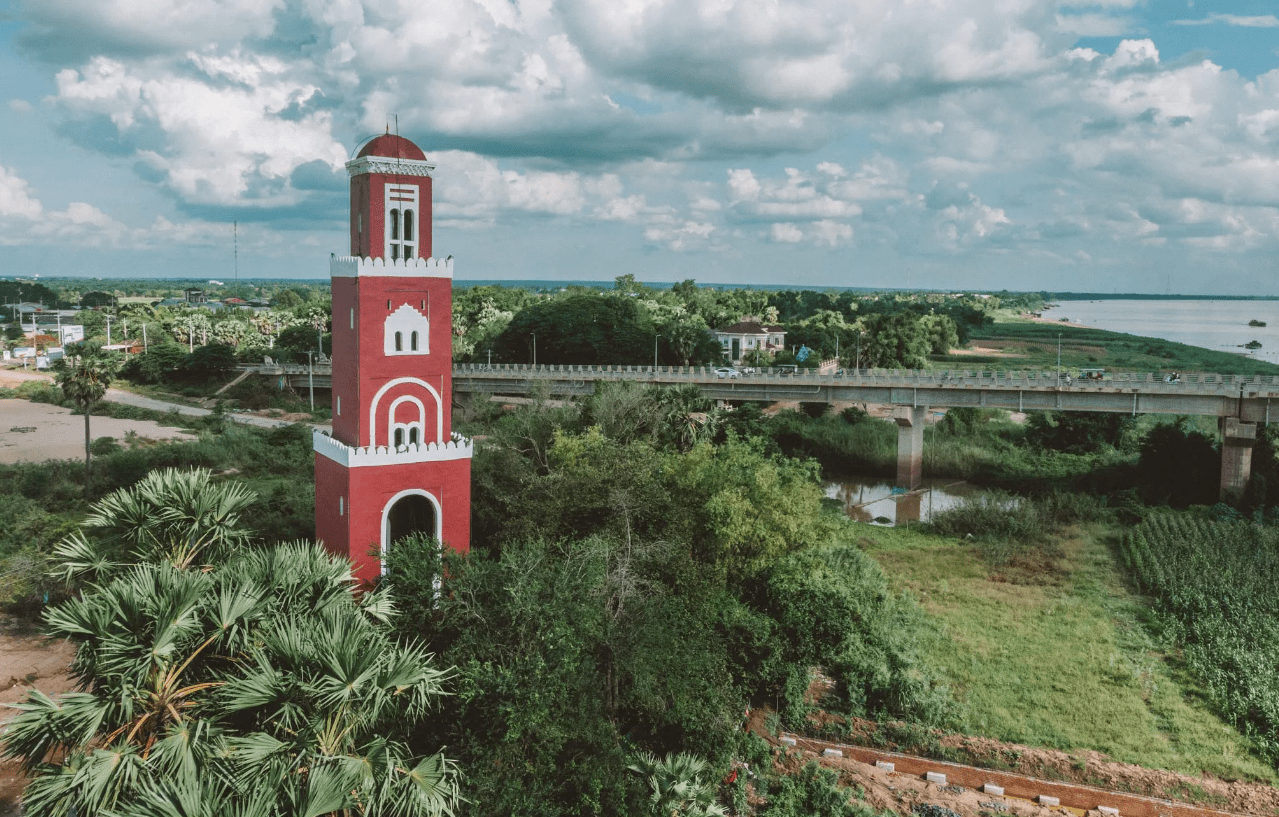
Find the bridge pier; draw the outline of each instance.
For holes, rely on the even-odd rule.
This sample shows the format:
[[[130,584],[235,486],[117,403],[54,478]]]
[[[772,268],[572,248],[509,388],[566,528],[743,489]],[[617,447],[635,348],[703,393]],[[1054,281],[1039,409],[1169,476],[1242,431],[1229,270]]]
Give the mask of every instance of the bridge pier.
[[[897,423],[899,432],[898,439],[897,487],[912,491],[919,487],[922,481],[923,432],[928,409],[912,406],[893,406],[893,419]]]
[[[1222,438],[1221,454],[1222,458],[1220,482],[1220,500],[1230,504],[1238,504],[1246,491],[1250,477],[1252,453],[1256,441],[1257,427],[1256,423],[1245,422],[1236,417],[1222,417],[1220,423]]]

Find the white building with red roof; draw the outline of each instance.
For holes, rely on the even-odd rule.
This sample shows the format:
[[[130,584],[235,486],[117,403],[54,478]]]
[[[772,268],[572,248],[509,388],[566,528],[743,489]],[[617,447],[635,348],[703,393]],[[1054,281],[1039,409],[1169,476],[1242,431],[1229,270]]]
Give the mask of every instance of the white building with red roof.
[[[747,353],[754,352],[770,355],[785,348],[785,329],[780,326],[763,324],[757,317],[745,316],[738,322],[723,329],[716,330],[716,335],[725,356],[734,364],[739,364]]]

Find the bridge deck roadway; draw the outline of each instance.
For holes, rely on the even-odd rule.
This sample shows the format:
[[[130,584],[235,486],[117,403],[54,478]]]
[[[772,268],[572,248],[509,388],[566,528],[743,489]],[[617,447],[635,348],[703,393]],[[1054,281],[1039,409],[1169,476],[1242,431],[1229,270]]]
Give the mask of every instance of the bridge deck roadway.
[[[738,377],[719,377],[713,369],[629,366],[597,367],[457,364],[452,372],[454,394],[524,395],[540,389],[557,396],[592,393],[600,380],[621,380],[660,385],[696,384],[706,396],[722,400],[837,402],[861,402],[893,405],[898,431],[898,484],[905,489],[917,488],[922,470],[922,409],[936,407],[988,407],[1015,410],[1062,410],[1138,414],[1204,415],[1221,418],[1222,438],[1221,495],[1225,501],[1238,501],[1248,484],[1257,423],[1270,423],[1273,409],[1279,421],[1279,377],[1204,374],[1184,376],[1173,384],[1152,373],[1119,373],[1102,380],[1062,380],[1055,371],[1024,371],[1014,372],[866,370],[820,374],[811,369],[790,373],[771,368]],[[331,365],[309,366],[271,364],[244,368],[249,371],[287,378],[294,387],[330,387]]]
[[[864,402],[915,407],[988,407],[1015,410],[1064,410],[1138,414],[1205,415],[1265,423],[1279,419],[1279,377],[1204,374],[1183,376],[1181,383],[1168,383],[1152,373],[1119,373],[1100,381],[1059,381],[1054,371],[1024,371],[1012,372],[873,370],[822,375],[808,369],[789,374],[773,369],[734,378],[720,378],[709,368],[618,366],[608,367],[457,364],[454,368],[454,391],[461,394],[523,395],[542,388],[556,395],[592,394],[597,380],[623,380],[662,385],[696,384],[708,398],[728,400],[837,402]],[[244,367],[256,373],[288,377],[294,387],[305,387],[312,376],[317,389],[331,386],[331,365],[315,365],[313,372],[305,365],[277,364]]]
[[[822,375],[806,369],[790,375],[773,369],[735,378],[718,378],[713,370],[641,367],[479,366],[463,364],[454,367],[454,391],[463,393],[522,394],[544,387],[554,394],[591,394],[597,380],[625,380],[664,385],[697,384],[708,398],[731,400],[838,402],[866,402],[915,407],[991,407],[1015,410],[1064,410],[1121,413],[1189,414],[1238,418],[1249,423],[1279,420],[1279,377],[1201,375],[1185,376],[1180,383],[1167,383],[1150,373],[1121,373],[1100,381],[1058,381],[1055,372],[919,372],[899,370],[872,370]]]

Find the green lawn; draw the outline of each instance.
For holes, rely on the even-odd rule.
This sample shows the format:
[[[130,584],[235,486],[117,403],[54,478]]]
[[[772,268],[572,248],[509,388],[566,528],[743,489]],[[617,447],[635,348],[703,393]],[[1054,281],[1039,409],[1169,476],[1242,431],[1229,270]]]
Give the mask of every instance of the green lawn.
[[[1193,774],[1210,773],[1228,779],[1254,779],[1275,783],[1275,771],[1252,754],[1245,738],[1213,714],[1195,686],[1152,638],[1143,623],[1148,607],[1125,586],[1101,527],[1073,532],[1052,556],[994,569],[970,546],[915,531],[865,527],[868,552],[880,562],[896,587],[914,593],[937,628],[922,647],[929,660],[954,689],[961,706],[952,728],[959,732],[1068,751],[1096,749],[1120,761]]]

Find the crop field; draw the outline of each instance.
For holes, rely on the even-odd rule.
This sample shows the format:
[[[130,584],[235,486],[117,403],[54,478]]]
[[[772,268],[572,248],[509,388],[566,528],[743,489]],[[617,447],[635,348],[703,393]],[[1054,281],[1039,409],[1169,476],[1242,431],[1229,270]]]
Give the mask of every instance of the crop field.
[[[1279,577],[1279,530],[1249,523],[1214,522],[1178,514],[1153,515],[1123,537],[1122,558],[1142,589],[1153,597],[1164,637],[1184,650],[1186,665],[1203,684],[1216,707],[1255,741],[1272,761],[1279,761],[1279,598],[1274,591]]]
[[[1099,525],[1070,528],[1070,533],[996,568],[982,558],[977,546],[913,530],[864,527],[863,546],[883,566],[895,588],[916,595],[934,629],[920,646],[928,664],[950,684],[960,705],[950,729],[965,733],[1071,752],[1096,749],[1119,761],[1192,774],[1209,773],[1227,779],[1275,780],[1274,769],[1259,756],[1250,741],[1221,716],[1170,645],[1156,637],[1148,602],[1128,589],[1111,544],[1113,529]]]

